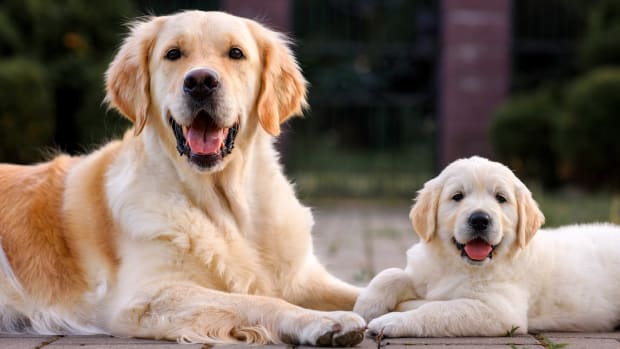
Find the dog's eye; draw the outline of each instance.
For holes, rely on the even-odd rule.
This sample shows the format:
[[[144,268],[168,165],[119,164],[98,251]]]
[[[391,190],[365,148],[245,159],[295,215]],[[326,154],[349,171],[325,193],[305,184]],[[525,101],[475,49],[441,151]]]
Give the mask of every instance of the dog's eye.
[[[229,53],[228,54],[231,59],[238,60],[242,59],[245,57],[242,50],[240,48],[236,47],[232,47],[229,51]]]
[[[464,197],[465,196],[461,193],[457,193],[452,196],[452,200],[457,202],[461,201]]]
[[[168,60],[174,61],[180,58],[182,54],[181,55],[181,51],[177,48],[174,48],[167,51],[165,57]]]
[[[507,200],[504,196],[500,194],[496,194],[495,197],[498,203],[503,203],[507,202]]]

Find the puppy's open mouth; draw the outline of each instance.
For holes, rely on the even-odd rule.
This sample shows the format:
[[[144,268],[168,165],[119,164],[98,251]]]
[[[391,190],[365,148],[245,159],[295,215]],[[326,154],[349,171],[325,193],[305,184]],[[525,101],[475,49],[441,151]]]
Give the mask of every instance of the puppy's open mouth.
[[[492,259],[494,250],[498,245],[491,245],[485,240],[481,238],[476,238],[471,240],[464,244],[458,242],[453,236],[452,240],[455,245],[461,252],[461,256],[466,257],[470,260],[475,262],[479,262],[483,261],[487,258]]]
[[[169,122],[176,138],[176,148],[180,156],[186,155],[189,161],[202,169],[207,169],[213,167],[225,157],[232,152],[235,140],[239,127],[239,122],[228,128],[220,128],[214,121],[210,114],[204,111],[200,111],[189,126],[181,126],[169,115]]]

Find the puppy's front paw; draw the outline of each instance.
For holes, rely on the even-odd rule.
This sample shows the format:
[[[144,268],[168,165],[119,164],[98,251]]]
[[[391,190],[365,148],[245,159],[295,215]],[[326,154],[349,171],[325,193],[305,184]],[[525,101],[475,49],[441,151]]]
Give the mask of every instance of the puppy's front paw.
[[[399,312],[393,312],[384,315],[373,320],[368,324],[368,333],[371,335],[376,335],[381,334],[386,337],[405,337],[416,336],[416,331],[411,324],[405,313]]]
[[[360,316],[352,312],[339,311],[333,312],[316,312],[316,316],[311,319],[305,318],[306,324],[300,329],[300,333],[289,338],[285,338],[285,342],[293,344],[302,344],[320,346],[348,347],[357,345],[363,340],[366,323]]]
[[[359,297],[355,304],[353,311],[358,314],[362,317],[368,322],[374,319],[391,311],[390,305],[385,303],[385,297],[376,297],[370,292],[363,292]]]
[[[354,307],[354,312],[358,313],[367,321],[374,319],[395,309],[398,303],[404,300],[412,299],[416,298],[410,275],[401,269],[397,268],[389,268],[379,273],[362,292],[358,298]]]

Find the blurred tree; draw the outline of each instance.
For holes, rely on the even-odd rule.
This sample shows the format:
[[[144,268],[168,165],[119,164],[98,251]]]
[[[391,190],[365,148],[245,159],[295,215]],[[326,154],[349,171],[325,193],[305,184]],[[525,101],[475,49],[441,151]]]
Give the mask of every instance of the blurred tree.
[[[497,155],[527,177],[540,179],[547,187],[569,180],[590,187],[603,187],[620,189],[620,146],[616,135],[620,125],[614,113],[620,108],[620,3],[616,0],[593,0],[589,2],[582,1],[568,2],[562,11],[568,15],[566,20],[553,19],[551,29],[569,24],[572,29],[566,31],[552,32],[555,36],[567,33],[573,36],[574,45],[541,46],[541,41],[530,43],[530,48],[549,50],[547,56],[559,57],[550,63],[536,64],[536,72],[528,72],[522,68],[523,62],[515,64],[517,79],[514,88],[519,92],[497,111],[490,135]],[[525,5],[536,0],[526,0],[517,4],[523,16],[529,14]],[[542,26],[529,26],[542,32],[549,31],[547,24],[548,12]],[[533,16],[526,16],[516,23],[530,23]],[[557,4],[558,0],[543,0],[541,4]],[[534,30],[524,26],[526,32]],[[530,12],[539,7],[531,6]],[[582,28],[582,34],[575,28]],[[575,58],[566,60],[566,56]],[[521,57],[517,51],[517,59]]]
[[[620,108],[620,67],[616,68],[599,68],[578,79],[568,86],[566,102],[566,110],[562,117],[559,129],[559,155],[562,160],[562,175],[575,180],[590,187],[611,186],[616,190],[620,190],[620,143],[618,139],[618,130],[620,130],[620,120],[617,116],[617,112]]]
[[[599,0],[599,2],[589,14],[587,28],[584,36],[579,45],[579,53],[578,57],[581,68],[587,70],[598,66],[607,65],[620,65],[620,1],[616,0]]]
[[[533,93],[528,93],[513,97],[497,111],[491,125],[490,137],[499,160],[510,166],[519,176],[531,178],[538,177],[546,187],[555,187],[558,183],[558,177],[556,171],[556,155],[553,142],[557,128],[556,124],[561,111],[547,89]]]
[[[88,144],[103,137],[107,130],[123,122],[118,118],[105,119],[105,107],[100,104],[103,98],[103,73],[115,47],[120,40],[121,24],[133,13],[132,3],[122,0],[109,0],[102,2],[94,2],[83,0],[6,0],[0,4],[0,54],[9,66],[6,70],[0,68],[5,73],[0,98],[0,115],[10,115],[15,124],[14,128],[0,128],[0,137],[6,141],[21,134],[21,142],[11,143],[33,145],[53,143],[62,150],[74,153],[80,150],[80,144]],[[28,162],[41,158],[38,152],[5,148],[0,154],[2,161]],[[15,101],[21,101],[19,108]],[[32,115],[36,109],[38,116]],[[29,90],[27,83],[33,86]]]
[[[0,98],[0,159],[16,160],[23,159],[31,159],[41,148],[49,144],[53,133],[53,127],[49,117],[49,112],[52,108],[53,103],[50,91],[49,80],[45,71],[39,63],[30,61],[26,59],[2,59],[0,63],[0,90],[3,94]]]

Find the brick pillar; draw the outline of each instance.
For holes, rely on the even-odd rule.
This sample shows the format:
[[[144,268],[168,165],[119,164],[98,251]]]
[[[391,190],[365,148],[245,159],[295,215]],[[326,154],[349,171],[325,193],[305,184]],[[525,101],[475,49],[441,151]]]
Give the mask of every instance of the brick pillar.
[[[440,106],[439,162],[442,167],[458,158],[473,155],[491,156],[491,150],[488,134],[490,121],[493,113],[506,97],[508,93],[510,74],[511,0],[442,0],[441,18],[442,34],[441,66],[440,71]]]
[[[292,31],[292,0],[222,0],[221,3],[223,10],[235,15],[252,19],[256,19],[260,22],[265,24],[273,29],[287,33]]]

